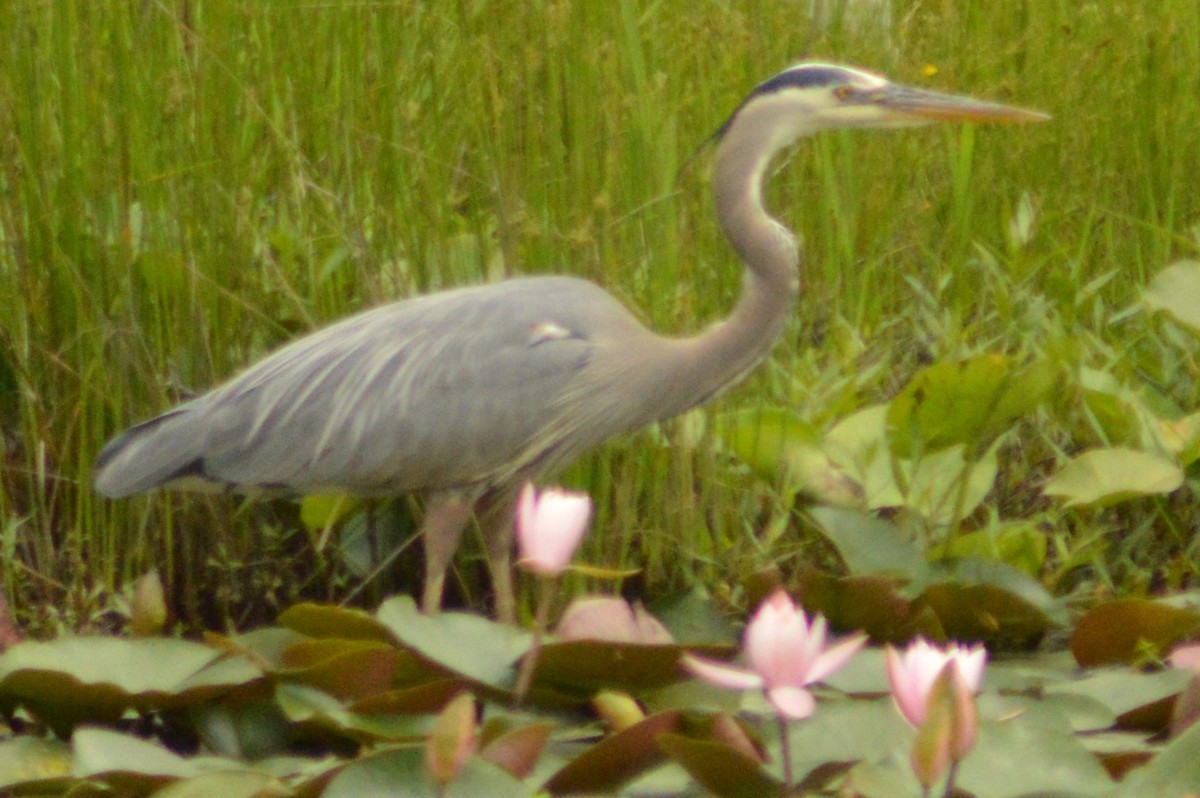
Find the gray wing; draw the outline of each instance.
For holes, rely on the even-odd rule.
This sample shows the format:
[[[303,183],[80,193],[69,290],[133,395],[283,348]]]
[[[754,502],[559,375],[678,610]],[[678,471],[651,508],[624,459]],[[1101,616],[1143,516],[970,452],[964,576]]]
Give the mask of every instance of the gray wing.
[[[343,490],[364,493],[400,493],[471,485],[512,470],[515,459],[531,456],[530,443],[539,440],[550,446],[544,430],[559,427],[557,402],[589,361],[598,336],[636,321],[614,299],[590,282],[569,278],[528,278],[436,294],[367,311],[290,344],[213,391],[131,429],[105,446],[97,461],[95,484],[99,491],[116,497],[191,478],[224,486],[251,486],[298,491]]]

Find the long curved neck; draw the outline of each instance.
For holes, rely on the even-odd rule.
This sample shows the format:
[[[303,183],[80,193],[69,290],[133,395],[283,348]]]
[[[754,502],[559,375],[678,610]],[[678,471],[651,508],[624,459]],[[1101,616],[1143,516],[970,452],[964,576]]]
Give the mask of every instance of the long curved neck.
[[[678,413],[704,402],[740,380],[755,365],[764,358],[781,335],[797,301],[800,282],[798,248],[794,236],[768,214],[763,205],[761,184],[772,156],[807,131],[794,126],[773,124],[766,116],[783,111],[760,107],[751,119],[744,113],[736,114],[722,134],[715,161],[713,181],[717,216],[724,233],[745,265],[742,292],[730,316],[697,336],[676,341],[680,348],[671,359],[674,385],[687,387],[676,395],[682,405],[670,410]],[[765,139],[757,132],[763,130],[775,130],[777,135]]]

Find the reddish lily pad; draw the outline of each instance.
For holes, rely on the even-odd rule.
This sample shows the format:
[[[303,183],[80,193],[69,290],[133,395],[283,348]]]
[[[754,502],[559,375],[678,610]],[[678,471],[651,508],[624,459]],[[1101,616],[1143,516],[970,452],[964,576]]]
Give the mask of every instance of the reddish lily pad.
[[[553,723],[539,722],[520,727],[507,732],[488,742],[482,749],[480,753],[481,758],[498,766],[520,779],[528,777],[532,772],[554,728]]]
[[[658,739],[658,744],[674,760],[684,767],[701,786],[720,798],[776,798],[784,793],[783,784],[766,772],[758,759],[741,750],[713,740],[698,740],[675,734],[663,734]]]
[[[638,691],[658,688],[683,678],[678,668],[679,657],[688,651],[702,650],[694,646],[689,649],[676,645],[651,645],[583,640],[549,643],[544,646],[539,657],[534,678],[535,684],[589,692],[606,688],[619,690]],[[717,647],[716,651],[724,651],[724,647]]]
[[[663,762],[667,757],[654,741],[661,735],[679,731],[683,713],[673,710],[653,715],[636,725],[605,738],[572,760],[547,781],[543,789],[554,795],[587,794],[607,794],[616,791],[620,786]]]
[[[327,638],[299,642],[282,651],[281,662],[287,668],[286,675],[289,680],[302,682],[319,688],[343,700],[355,700],[383,692],[391,687],[399,658],[404,654],[390,644],[363,640],[343,640]]]
[[[915,617],[910,602],[902,593],[903,581],[895,577],[876,575],[837,577],[807,567],[798,579],[797,598],[808,612],[823,614],[834,628],[844,630],[863,630],[874,640],[884,642],[902,642],[917,632],[938,639],[941,635],[941,629],[935,618]]]
[[[1071,639],[1071,651],[1080,666],[1085,667],[1119,663],[1132,663],[1165,656],[1169,648],[1195,631],[1200,625],[1200,613],[1145,599],[1130,598],[1110,601],[1096,607],[1083,616],[1077,624]]]
[[[282,626],[315,638],[333,638],[370,640],[388,642],[392,637],[387,627],[368,613],[357,609],[310,603],[300,603],[288,608],[278,617],[277,622]]]

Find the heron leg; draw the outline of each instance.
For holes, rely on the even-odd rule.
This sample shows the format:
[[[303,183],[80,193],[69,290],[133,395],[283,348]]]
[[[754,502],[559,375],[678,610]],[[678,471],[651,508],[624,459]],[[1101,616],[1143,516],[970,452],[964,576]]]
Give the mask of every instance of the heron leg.
[[[487,510],[481,521],[481,529],[494,597],[494,609],[497,620],[506,623],[516,623],[516,595],[513,575],[514,515],[516,500],[516,491],[506,491],[500,495],[489,497]]]
[[[428,500],[421,528],[421,535],[426,559],[422,609],[428,614],[435,614],[441,609],[446,574],[473,508],[474,502],[457,493],[433,494]]]

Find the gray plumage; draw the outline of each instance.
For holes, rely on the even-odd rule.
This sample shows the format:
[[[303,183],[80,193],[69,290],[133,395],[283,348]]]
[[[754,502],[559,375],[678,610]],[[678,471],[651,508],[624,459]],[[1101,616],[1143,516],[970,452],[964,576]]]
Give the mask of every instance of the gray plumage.
[[[123,496],[161,486],[281,490],[296,493],[339,491],[368,495],[422,494],[428,498],[422,531],[427,555],[424,607],[438,609],[446,570],[471,509],[489,508],[486,535],[499,616],[512,618],[514,610],[510,572],[511,503],[520,481],[561,465],[615,434],[672,416],[704,402],[742,377],[768,352],[785,326],[799,289],[796,240],[763,209],[760,184],[771,157],[798,137],[828,128],[906,126],[936,119],[1031,120],[1039,115],[964,98],[899,87],[869,73],[825,64],[800,64],[757,86],[717,133],[714,184],[717,219],[747,268],[741,296],[730,316],[694,338],[664,338],[645,328],[628,310],[595,284],[571,277],[521,278],[407,300],[360,313],[284,347],[225,384],[116,437],[96,459],[95,487],[108,496]]]

